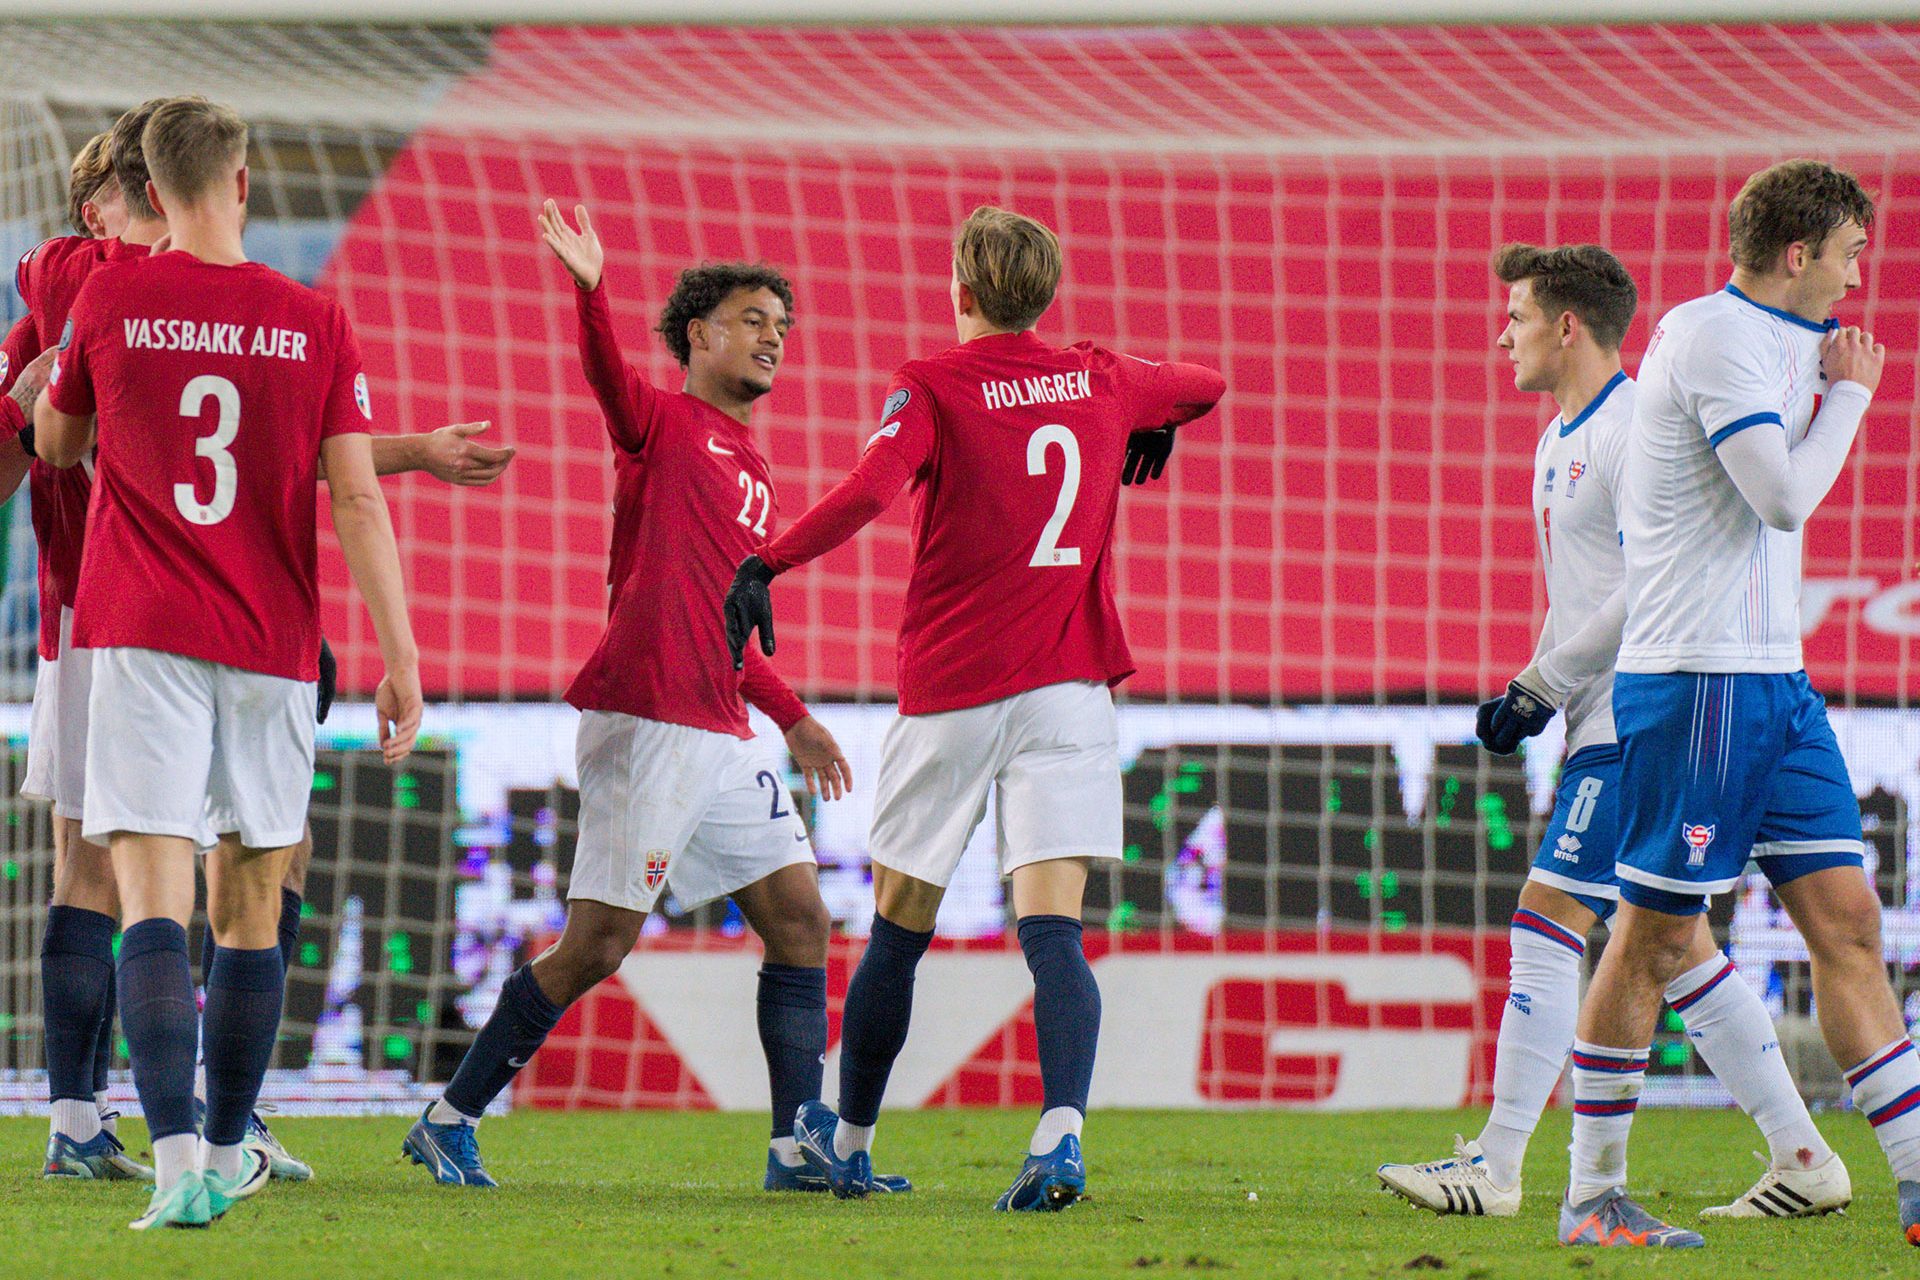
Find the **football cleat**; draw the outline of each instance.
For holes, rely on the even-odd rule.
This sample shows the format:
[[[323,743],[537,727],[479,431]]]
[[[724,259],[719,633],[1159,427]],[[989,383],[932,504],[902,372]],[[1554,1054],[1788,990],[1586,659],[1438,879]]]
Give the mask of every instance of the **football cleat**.
[[[1910,1245],[1920,1246],[1920,1181],[1902,1180],[1897,1185],[1900,1218],[1904,1237]]]
[[[1040,1156],[1028,1155],[1018,1176],[1010,1188],[999,1197],[994,1206],[997,1211],[1056,1212],[1067,1208],[1084,1196],[1086,1187],[1085,1168],[1078,1136],[1066,1134],[1050,1153]]]
[[[402,1153],[415,1163],[426,1166],[438,1183],[487,1189],[495,1188],[499,1185],[483,1168],[477,1146],[476,1126],[461,1123],[435,1124],[426,1119],[428,1112],[424,1112],[403,1140]]]
[[[1443,1215],[1460,1214],[1478,1216],[1511,1217],[1518,1213],[1522,1197],[1520,1182],[1504,1190],[1491,1181],[1480,1146],[1456,1135],[1454,1158],[1422,1164],[1382,1164],[1375,1171],[1382,1186],[1416,1206]]]
[[[1818,1216],[1844,1209],[1851,1201],[1850,1177],[1836,1152],[1822,1164],[1812,1169],[1776,1168],[1770,1166],[1753,1187],[1732,1203],[1702,1209],[1701,1219],[1745,1219],[1769,1217],[1799,1217]]]
[[[1563,1199],[1560,1207],[1558,1236],[1562,1244],[1608,1247],[1696,1248],[1704,1247],[1704,1238],[1696,1232],[1672,1226],[1656,1218],[1626,1196],[1623,1190],[1616,1187],[1577,1206]]]
[[[290,1155],[268,1128],[258,1111],[249,1114],[243,1142],[245,1146],[258,1152],[266,1160],[272,1179],[300,1182],[309,1181],[313,1176],[313,1171],[309,1165]]]
[[[131,1229],[143,1231],[159,1227],[190,1228],[207,1228],[212,1218],[208,1192],[200,1170],[187,1170],[175,1186],[165,1191],[155,1189],[145,1214],[128,1225]]]
[[[62,1134],[50,1135],[42,1177],[100,1180],[131,1180],[152,1182],[154,1175],[153,1170],[127,1156],[124,1147],[113,1133],[103,1129],[86,1143],[76,1143]]]
[[[844,1160],[834,1155],[834,1135],[839,1122],[837,1114],[823,1102],[815,1100],[802,1103],[796,1113],[794,1132],[796,1143],[809,1165],[825,1178],[828,1188],[838,1199],[861,1198],[876,1190],[869,1153],[858,1150]]]
[[[236,1203],[253,1195],[266,1186],[272,1175],[270,1162],[259,1149],[250,1145],[242,1145],[242,1169],[237,1177],[230,1179],[211,1171],[203,1171],[203,1180],[206,1190],[211,1220],[218,1220]]]
[[[769,1150],[767,1169],[762,1188],[769,1192],[827,1192],[830,1188],[826,1175],[808,1163],[797,1166],[785,1165]],[[905,1176],[873,1174],[871,1192],[883,1194],[895,1194],[912,1192],[912,1184]]]

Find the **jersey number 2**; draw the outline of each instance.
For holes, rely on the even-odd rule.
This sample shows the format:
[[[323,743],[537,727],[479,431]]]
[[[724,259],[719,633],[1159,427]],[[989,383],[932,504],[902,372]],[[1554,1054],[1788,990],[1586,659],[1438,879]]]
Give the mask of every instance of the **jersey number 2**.
[[[1044,527],[1029,563],[1029,567],[1060,567],[1081,565],[1081,553],[1078,547],[1061,547],[1057,545],[1073,507],[1081,479],[1081,458],[1076,438],[1068,428],[1057,423],[1038,428],[1029,439],[1027,447],[1027,471],[1030,476],[1044,476],[1047,472],[1047,450],[1050,445],[1058,445],[1063,459],[1063,476],[1054,511]]]
[[[187,418],[201,418],[207,399],[215,400],[217,407],[217,423],[212,434],[195,439],[195,454],[213,463],[215,483],[212,501],[202,504],[197,497],[197,485],[191,482],[175,483],[174,494],[175,505],[185,520],[198,525],[215,525],[230,515],[235,502],[237,487],[237,463],[229,449],[237,434],[240,415],[239,389],[229,380],[217,375],[200,375],[188,382],[182,393],[179,408],[180,415]]]

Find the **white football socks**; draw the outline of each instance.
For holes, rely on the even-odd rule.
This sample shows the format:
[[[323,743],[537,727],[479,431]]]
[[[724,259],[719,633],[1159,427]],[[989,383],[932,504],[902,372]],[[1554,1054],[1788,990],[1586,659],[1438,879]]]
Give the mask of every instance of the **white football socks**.
[[[1511,931],[1510,992],[1500,1023],[1493,1088],[1495,1105],[1478,1140],[1486,1162],[1486,1172],[1497,1187],[1510,1188],[1519,1180],[1527,1144],[1563,1072],[1577,1023],[1579,970],[1585,943],[1575,934],[1536,912],[1517,911]]]
[[[795,1168],[802,1166],[805,1162],[795,1139],[791,1136],[775,1137],[770,1139],[770,1149],[777,1161],[784,1167]]]
[[[184,1174],[197,1168],[200,1139],[196,1132],[187,1132],[158,1139],[152,1143],[154,1159],[156,1189],[160,1191],[170,1190],[177,1185]]]
[[[99,1127],[117,1136],[117,1114],[111,1108],[107,1091],[103,1090],[95,1093],[94,1098],[96,1109],[99,1114]]]
[[[1595,1045],[1576,1039],[1572,1049],[1574,1108],[1569,1204],[1580,1205],[1611,1189],[1625,1186],[1629,1131],[1642,1090],[1648,1056],[1646,1052]]]
[[[205,1172],[214,1173],[230,1181],[239,1178],[243,1168],[243,1144],[219,1145],[208,1144],[203,1141],[201,1145],[201,1167]]]
[[[1029,1155],[1040,1156],[1050,1154],[1068,1134],[1078,1137],[1083,1132],[1084,1114],[1072,1106],[1058,1106],[1045,1111],[1041,1116],[1029,1145]]]
[[[1920,1056],[1911,1040],[1904,1037],[1883,1047],[1846,1072],[1855,1106],[1867,1117],[1896,1177],[1900,1181],[1920,1179]]]
[[[98,1106],[93,1102],[68,1099],[52,1101],[50,1112],[50,1133],[62,1135],[77,1143],[85,1143],[96,1137],[101,1129]]]
[[[426,1117],[427,1123],[441,1125],[462,1124],[476,1128],[480,1121],[457,1110],[442,1097],[429,1108]]]
[[[842,1119],[836,1125],[833,1146],[833,1153],[836,1160],[846,1160],[856,1151],[871,1152],[874,1136],[875,1126],[860,1126],[851,1124]]]
[[[1764,1004],[1722,952],[1678,976],[1664,991],[1668,1003],[1681,1019],[1706,1064],[1767,1138],[1773,1167],[1812,1169],[1826,1162],[1833,1152],[1815,1126],[1780,1052],[1777,1032]]]

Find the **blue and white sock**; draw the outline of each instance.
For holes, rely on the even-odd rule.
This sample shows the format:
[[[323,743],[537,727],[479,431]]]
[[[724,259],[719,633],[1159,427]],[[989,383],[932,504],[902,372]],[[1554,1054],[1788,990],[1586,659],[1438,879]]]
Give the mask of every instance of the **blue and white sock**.
[[[800,1104],[820,1098],[828,1031],[826,969],[764,963],[759,975],[757,998],[758,1029],[768,1068],[772,1110],[770,1143],[784,1163],[795,1167],[803,1161],[793,1139],[794,1115]]]
[[[208,974],[202,1030],[207,1095],[204,1139],[211,1148],[239,1147],[274,1048],[282,1010],[285,977],[278,945],[259,949],[216,948]],[[238,1172],[233,1156],[210,1160],[208,1167],[223,1173]]]
[[[1611,1189],[1625,1186],[1629,1132],[1643,1087],[1648,1052],[1595,1045],[1576,1039],[1572,1049],[1574,1108],[1571,1171],[1568,1201],[1578,1206]]]
[[[1043,1115],[1030,1142],[1030,1155],[1050,1153],[1066,1134],[1081,1134],[1097,1049],[1101,1015],[1101,995],[1084,955],[1082,922],[1060,915],[1032,915],[1018,921],[1018,937],[1035,984],[1034,1011],[1037,1046],[1043,1085]]]
[[[193,1079],[197,1044],[198,1020],[184,928],[169,918],[152,918],[133,923],[123,934],[119,960],[118,983],[121,1019],[129,1044],[135,1084],[153,1142],[158,1190],[167,1190],[193,1165],[198,1138],[193,1115]]]
[[[438,1119],[449,1110],[467,1122],[477,1122],[490,1104],[536,1053],[566,1010],[554,1004],[540,988],[529,963],[516,970],[503,985],[499,1001],[457,1069],[442,1098],[428,1118],[435,1123],[453,1123],[452,1118]]]
[[[1823,1165],[1833,1152],[1814,1124],[1780,1052],[1777,1032],[1763,1002],[1722,952],[1678,976],[1665,990],[1666,1001],[1681,1019],[1703,1059],[1739,1105],[1756,1122],[1768,1143],[1773,1167],[1809,1169]]]
[[[855,1150],[869,1149],[890,1071],[906,1039],[911,1015],[915,970],[934,933],[908,930],[876,914],[866,949],[850,983],[843,1015],[840,1105],[840,1123],[835,1135],[835,1157],[845,1159]]]
[[[1585,940],[1541,914],[1522,908],[1512,918],[1509,996],[1500,1022],[1493,1087],[1494,1105],[1479,1139],[1488,1176],[1497,1187],[1510,1188],[1519,1180],[1529,1140],[1565,1068],[1577,1025],[1579,974]]]
[[[112,941],[117,926],[112,916],[80,908],[55,904],[49,907],[41,955],[45,1055],[52,1112],[51,1129],[81,1143],[92,1139],[99,1131],[98,1109],[93,1102],[97,1070],[95,1062],[103,1019],[110,1027],[114,964]]]
[[[1846,1072],[1855,1106],[1866,1116],[1898,1181],[1920,1180],[1920,1055],[1911,1039],[1904,1037],[1881,1048]]]

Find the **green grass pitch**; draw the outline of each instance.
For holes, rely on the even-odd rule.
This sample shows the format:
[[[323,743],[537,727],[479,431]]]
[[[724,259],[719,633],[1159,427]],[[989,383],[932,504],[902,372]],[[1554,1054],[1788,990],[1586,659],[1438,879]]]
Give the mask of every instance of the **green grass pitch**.
[[[997,1215],[989,1206],[1015,1173],[1031,1113],[944,1111],[884,1117],[880,1166],[912,1176],[914,1195],[841,1203],[824,1196],[769,1195],[758,1190],[765,1122],[756,1115],[525,1113],[486,1122],[482,1148],[503,1189],[489,1193],[439,1187],[396,1155],[407,1122],[400,1118],[280,1120],[275,1131],[318,1171],[309,1185],[276,1184],[206,1232],[131,1233],[125,1226],[144,1206],[145,1191],[128,1184],[53,1184],[36,1176],[43,1120],[0,1119],[0,1264],[2,1276],[247,1277],[497,1277],[605,1280],[628,1276],[881,1278],[1130,1276],[1377,1277],[1436,1272],[1461,1279],[1778,1276],[1807,1280],[1913,1274],[1920,1258],[1897,1231],[1891,1178],[1866,1125],[1857,1115],[1821,1116],[1822,1127],[1850,1164],[1857,1201],[1844,1217],[1707,1225],[1708,1249],[1682,1256],[1559,1247],[1553,1240],[1557,1194],[1564,1187],[1567,1113],[1548,1114],[1527,1161],[1528,1200],[1517,1220],[1434,1218],[1376,1190],[1375,1163],[1445,1155],[1455,1131],[1476,1132],[1479,1113],[1094,1113],[1087,1136],[1092,1198],[1061,1215]],[[1691,1223],[1700,1206],[1732,1199],[1759,1173],[1757,1132],[1738,1113],[1649,1111],[1636,1121],[1632,1187],[1654,1211]],[[144,1132],[131,1122],[125,1137],[137,1152]]]

